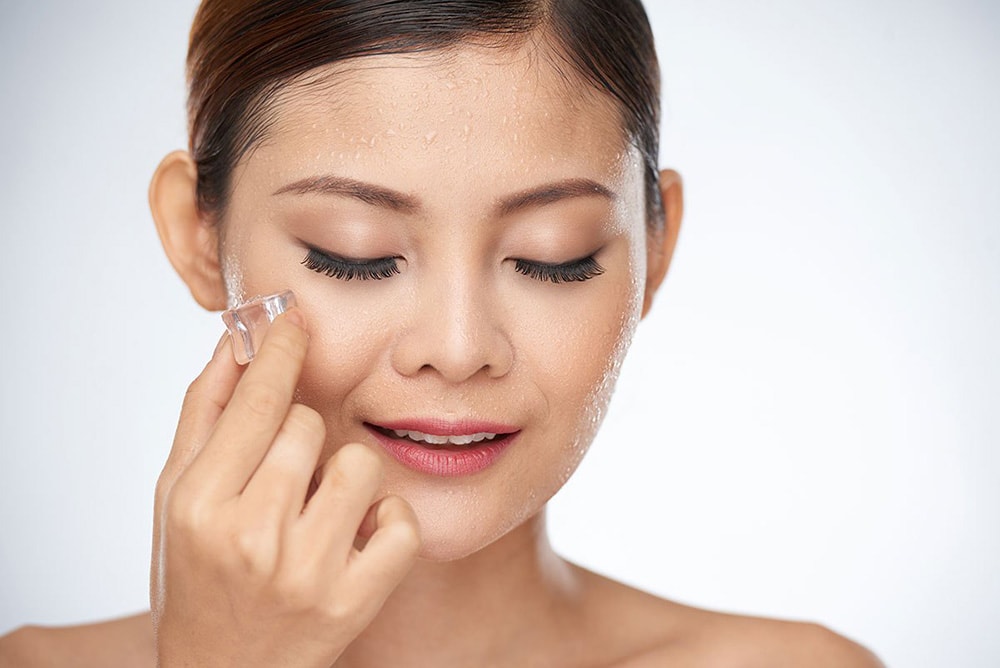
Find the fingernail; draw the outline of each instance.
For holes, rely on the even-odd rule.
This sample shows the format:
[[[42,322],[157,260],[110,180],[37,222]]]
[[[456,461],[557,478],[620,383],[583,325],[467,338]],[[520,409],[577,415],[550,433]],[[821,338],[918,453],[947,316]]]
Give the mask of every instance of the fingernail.
[[[220,352],[227,348],[227,344],[229,340],[229,335],[228,331],[224,332],[217,345],[213,354],[212,359],[216,359],[220,354]]]

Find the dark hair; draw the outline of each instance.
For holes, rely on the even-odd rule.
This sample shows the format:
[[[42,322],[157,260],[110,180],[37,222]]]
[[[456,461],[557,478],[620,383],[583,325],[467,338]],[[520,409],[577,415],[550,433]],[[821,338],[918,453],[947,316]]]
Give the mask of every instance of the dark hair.
[[[552,41],[556,53],[597,90],[610,94],[618,107],[625,132],[644,158],[647,218],[651,226],[660,226],[663,214],[658,185],[659,103],[659,72],[651,30],[640,0],[203,0],[192,26],[187,63],[190,150],[197,165],[197,197],[200,211],[219,219],[227,207],[232,172],[238,162],[262,139],[267,130],[269,105],[284,85],[317,67],[367,55],[393,54],[446,49],[472,39],[487,39],[499,45],[540,32]]]

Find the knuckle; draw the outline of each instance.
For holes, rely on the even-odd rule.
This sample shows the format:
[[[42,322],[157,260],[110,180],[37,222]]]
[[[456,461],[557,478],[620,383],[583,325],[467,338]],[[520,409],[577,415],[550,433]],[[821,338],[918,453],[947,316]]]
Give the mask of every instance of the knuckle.
[[[188,385],[182,400],[181,411],[182,416],[192,411],[196,405],[206,400],[207,393],[205,384],[207,382],[204,377],[204,371]]]
[[[289,410],[286,420],[295,431],[316,439],[320,441],[325,440],[326,430],[326,426],[322,417],[317,411],[302,404],[293,404]]]
[[[192,381],[188,386],[185,392],[182,403],[182,412],[193,404],[196,403],[201,394],[201,375]]]
[[[326,486],[341,487],[349,482],[350,478],[344,465],[342,460],[335,455],[325,462],[322,467],[320,480],[322,485]]]
[[[357,612],[351,604],[347,601],[347,597],[341,591],[339,595],[333,596],[327,601],[317,606],[317,612],[323,621],[331,626],[340,627],[349,623],[356,623]]]
[[[402,538],[403,548],[411,559],[416,557],[419,552],[422,543],[421,534],[418,525],[414,523],[404,525]]]
[[[380,476],[382,469],[381,459],[368,447],[359,443],[347,443],[341,449],[338,454],[343,461],[346,469],[353,473],[363,473]]]
[[[178,531],[186,535],[194,535],[202,533],[209,522],[209,511],[205,503],[195,495],[188,492],[182,481],[178,481],[166,494],[164,503],[167,521],[167,525],[174,531]]]
[[[254,527],[252,528],[243,528],[233,534],[232,541],[235,555],[243,569],[251,575],[263,576],[272,572],[277,559],[277,544],[272,535],[264,529]]]
[[[393,538],[395,542],[400,561],[405,563],[414,560],[418,555],[421,545],[419,532],[415,530],[409,525],[399,525],[394,527]]]
[[[293,326],[280,326],[276,324],[270,328],[265,339],[265,344],[274,351],[274,353],[288,357],[292,359],[297,359],[303,356],[305,348],[305,334]]]
[[[418,553],[421,543],[421,531],[416,515],[411,506],[403,498],[396,496],[386,497],[383,503],[387,503],[391,511],[391,516],[395,518],[392,528],[394,537],[398,544],[400,549],[411,555]]]
[[[275,577],[275,586],[281,599],[289,610],[314,612],[322,609],[320,594],[323,589],[315,580],[310,570],[301,568],[283,568]]]
[[[366,486],[376,486],[381,483],[383,472],[381,461],[378,456],[367,447],[358,443],[346,443],[323,465],[323,481],[330,477],[330,482],[337,485],[350,484],[354,487],[363,482]]]
[[[284,410],[284,400],[279,391],[273,387],[261,382],[250,382],[243,388],[242,397],[243,402],[248,411],[255,416],[266,419],[274,417]]]

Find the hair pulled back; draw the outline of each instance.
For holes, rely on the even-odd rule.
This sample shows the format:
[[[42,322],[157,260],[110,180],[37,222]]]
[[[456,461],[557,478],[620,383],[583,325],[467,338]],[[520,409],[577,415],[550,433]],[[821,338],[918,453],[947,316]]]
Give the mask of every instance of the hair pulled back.
[[[268,125],[270,104],[282,87],[314,68],[364,56],[441,50],[471,39],[490,39],[501,45],[543,30],[557,53],[590,85],[614,98],[626,133],[644,158],[647,218],[651,225],[660,226],[663,212],[658,190],[659,72],[651,30],[640,0],[203,0],[192,26],[187,62],[190,151],[197,166],[197,198],[200,211],[218,221],[226,210],[232,173],[238,162],[264,138]]]

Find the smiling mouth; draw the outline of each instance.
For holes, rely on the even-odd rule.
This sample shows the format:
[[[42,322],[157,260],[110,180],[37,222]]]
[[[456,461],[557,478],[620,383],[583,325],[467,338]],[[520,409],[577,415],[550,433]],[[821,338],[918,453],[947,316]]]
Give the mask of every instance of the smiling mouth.
[[[479,447],[497,443],[509,438],[517,432],[505,433],[477,432],[473,433],[443,435],[426,433],[414,430],[398,429],[392,429],[365,422],[365,426],[388,438],[399,441],[408,442],[428,449],[437,450],[465,449]]]

